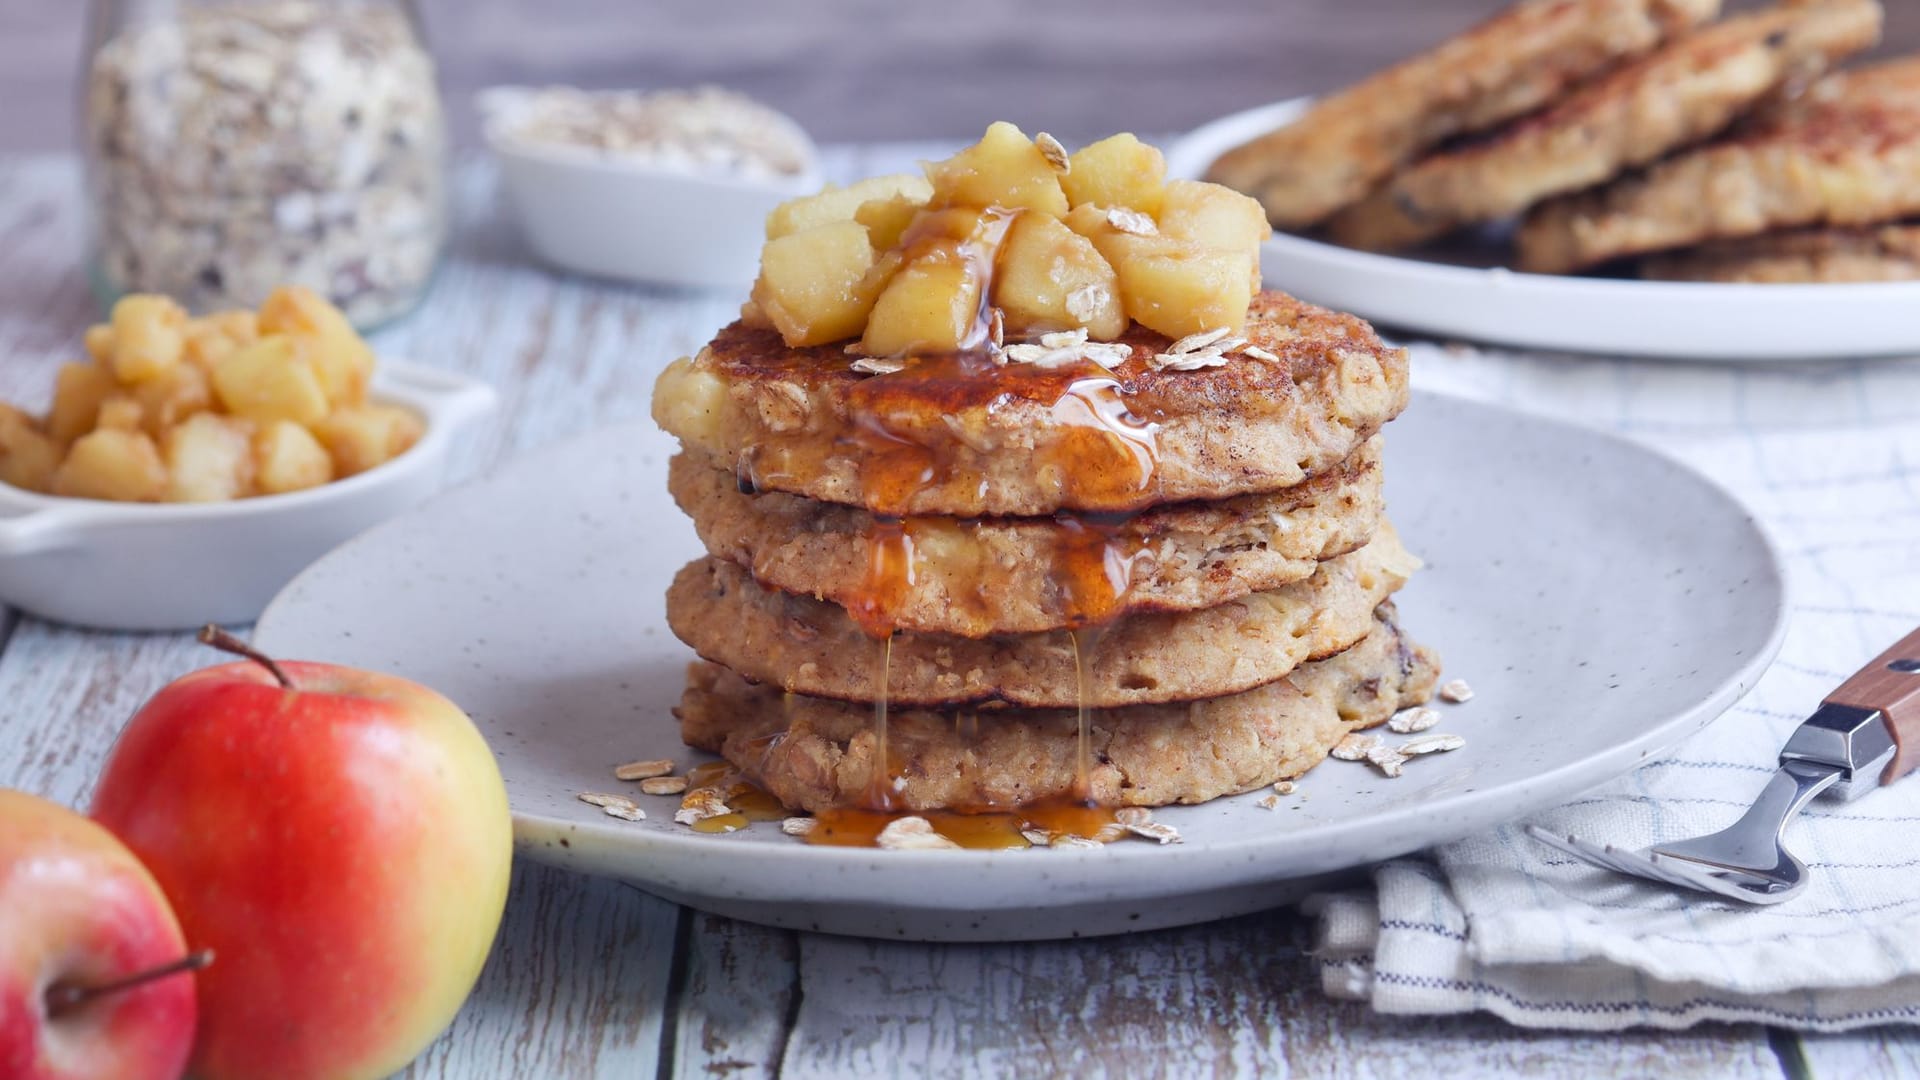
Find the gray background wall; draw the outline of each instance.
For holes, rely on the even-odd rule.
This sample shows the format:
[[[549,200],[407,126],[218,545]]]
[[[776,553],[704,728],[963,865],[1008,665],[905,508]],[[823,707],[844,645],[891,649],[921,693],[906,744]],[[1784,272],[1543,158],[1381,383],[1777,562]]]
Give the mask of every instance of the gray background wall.
[[[1504,0],[641,0],[423,0],[424,15],[462,135],[470,137],[472,91],[493,83],[561,81],[584,86],[666,86],[713,80],[745,90],[787,110],[824,140],[970,135],[999,117],[1074,139],[1122,129],[1165,134],[1244,106],[1340,85],[1451,33],[1503,6]],[[87,0],[0,0],[0,151],[63,148],[72,142],[74,87]],[[1888,0],[1888,51],[1920,51],[1920,0]]]

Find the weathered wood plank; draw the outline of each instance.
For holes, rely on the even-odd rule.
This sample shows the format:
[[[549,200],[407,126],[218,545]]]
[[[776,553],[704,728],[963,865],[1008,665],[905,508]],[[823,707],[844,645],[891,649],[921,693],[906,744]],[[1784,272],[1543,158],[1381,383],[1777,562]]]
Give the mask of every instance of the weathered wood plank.
[[[13,632],[0,661],[0,785],[21,788],[68,805],[83,806],[91,797],[95,777],[122,725],[149,696],[172,679],[215,660],[205,648],[182,635],[101,635],[23,618]]]
[[[663,1076],[702,1080],[769,1075],[778,1072],[799,998],[796,934],[701,913],[689,913],[683,989],[677,1002],[673,1058]]]
[[[658,1064],[680,909],[617,882],[577,875],[522,861],[516,865],[506,913],[496,944],[474,992],[451,1028],[404,1075],[413,1078],[608,1076],[633,1077],[652,1075]]]
[[[1800,1037],[1800,1049],[1809,1076],[1815,1080],[1856,1080],[1869,1077],[1920,1077],[1920,1029],[1894,1028],[1835,1035],[1812,1035]]]
[[[1684,1033],[1576,1034],[1522,1032],[1486,1017],[1426,1018],[1378,1017],[1357,1006],[1331,1004],[1321,996],[1310,958],[1301,950],[1300,925],[1286,915],[1266,915],[1130,938],[999,946],[922,946],[803,935],[800,942],[801,999],[782,1065],[786,1077],[840,1077],[856,1075],[1269,1075],[1395,1077],[1413,1068],[1430,1075],[1779,1077],[1779,1069],[1762,1028],[1718,1027]]]

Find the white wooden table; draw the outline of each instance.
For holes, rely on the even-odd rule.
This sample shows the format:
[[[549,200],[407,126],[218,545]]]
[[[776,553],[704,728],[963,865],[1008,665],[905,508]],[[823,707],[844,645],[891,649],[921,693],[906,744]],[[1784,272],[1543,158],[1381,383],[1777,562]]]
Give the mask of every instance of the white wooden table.
[[[1920,1072],[1920,1032],[1902,1030],[1810,1039],[1756,1027],[1709,1027],[1678,1034],[1578,1035],[1522,1032],[1485,1018],[1422,1020],[1379,1017],[1320,998],[1301,918],[1285,911],[1122,939],[993,946],[938,946],[880,943],[771,930],[678,908],[624,885],[520,863],[496,949],[469,1004],[408,1075],[423,1077],[863,1075],[1404,1075],[1847,1077]],[[645,417],[652,376],[666,361],[695,349],[737,309],[738,297],[639,289],[556,276],[531,266],[513,233],[498,220],[489,172],[471,167],[460,173],[461,229],[445,269],[419,312],[375,338],[381,351],[480,375],[502,391],[500,420],[461,450],[459,475],[480,475],[504,460],[603,423]],[[0,611],[0,782],[82,807],[116,732],[133,710],[169,680],[217,659],[183,635],[118,635],[77,631]],[[76,167],[64,157],[0,157],[0,398],[40,405],[57,363],[80,355],[80,331],[97,316],[79,265],[81,222]],[[926,147],[836,153],[837,170],[899,169]]]

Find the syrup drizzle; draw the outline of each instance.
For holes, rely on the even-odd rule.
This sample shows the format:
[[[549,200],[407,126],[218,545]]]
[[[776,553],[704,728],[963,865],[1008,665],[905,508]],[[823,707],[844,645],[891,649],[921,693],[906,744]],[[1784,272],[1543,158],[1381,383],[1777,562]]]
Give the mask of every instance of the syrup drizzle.
[[[1089,695],[1089,675],[1083,659],[1079,631],[1068,631],[1068,638],[1072,649],[1076,676],[1077,708],[1075,776],[1072,794],[1074,799],[1091,805],[1092,799],[1089,741],[1089,711],[1087,703]]]
[[[966,420],[994,413],[1016,402],[1029,402],[1047,411],[1054,437],[1033,458],[1033,471],[1042,483],[1057,485],[1067,505],[1118,511],[1149,505],[1158,479],[1159,425],[1132,412],[1122,378],[1087,359],[1054,366],[997,362],[988,350],[908,355],[900,371],[866,377],[846,389],[847,426],[829,443],[771,440],[742,457],[747,483],[756,489],[790,487],[795,477],[853,463],[862,504],[877,514],[899,517],[914,513],[916,502],[945,491],[957,499],[982,500],[987,494],[986,478],[979,468],[981,434],[967,431]]]
[[[1078,505],[1109,505],[1130,503],[1149,493],[1156,478],[1159,456],[1158,425],[1137,416],[1127,407],[1119,380],[1103,368],[1088,362],[1093,371],[1071,381],[1049,407],[1052,419],[1070,432],[1062,447],[1042,457],[1041,466],[1059,468]]]
[[[849,614],[869,636],[878,639],[889,638],[897,627],[897,618],[917,580],[917,553],[911,522],[905,519],[876,517],[867,532],[868,561],[860,590],[845,605]]]
[[[875,693],[873,718],[874,756],[867,799],[868,805],[875,810],[890,811],[896,804],[892,781],[892,769],[888,736],[888,687],[892,638],[890,634],[881,640],[881,661]]]
[[[1052,835],[1070,835],[1090,838],[1116,824],[1116,816],[1112,808],[1088,805],[1080,801],[1056,799],[1042,801],[1009,810],[992,808],[926,811],[916,814],[928,821],[936,832],[968,850],[1018,849],[1033,846],[1023,833],[1028,830],[1040,830]],[[832,809],[815,814],[816,826],[805,837],[806,843],[830,846],[875,847],[880,832],[902,814],[862,809]]]
[[[689,769],[688,774],[688,790],[711,789],[717,790],[732,812],[694,822],[691,826],[697,832],[719,834],[746,828],[751,822],[779,820],[786,816],[785,808],[779,801],[758,786],[747,780],[739,770],[728,762],[721,761],[708,763]]]
[[[1096,626],[1114,617],[1133,588],[1136,567],[1148,546],[1145,537],[1126,528],[1127,515],[1088,515],[1056,514],[1057,561],[1062,571],[1058,585],[1065,595],[1069,626],[1076,628]]]
[[[976,210],[958,207],[920,212],[901,235],[900,242],[904,267],[919,263],[957,264],[963,269],[968,289],[976,295],[970,323],[957,338],[960,351],[983,351],[990,344],[992,304],[991,299],[1003,243],[1012,225],[1023,210],[994,207]],[[910,349],[899,355],[911,355],[921,350]]]

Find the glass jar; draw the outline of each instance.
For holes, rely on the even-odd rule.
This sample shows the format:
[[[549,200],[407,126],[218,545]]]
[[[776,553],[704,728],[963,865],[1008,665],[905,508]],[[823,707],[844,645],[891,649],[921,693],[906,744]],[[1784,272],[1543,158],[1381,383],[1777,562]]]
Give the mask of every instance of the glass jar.
[[[421,298],[441,254],[447,230],[446,130],[434,72],[412,0],[92,0],[82,112],[90,199],[89,272],[103,303],[130,291],[170,294],[194,312],[258,305],[278,284],[303,284],[330,298],[363,330],[403,313]]]

